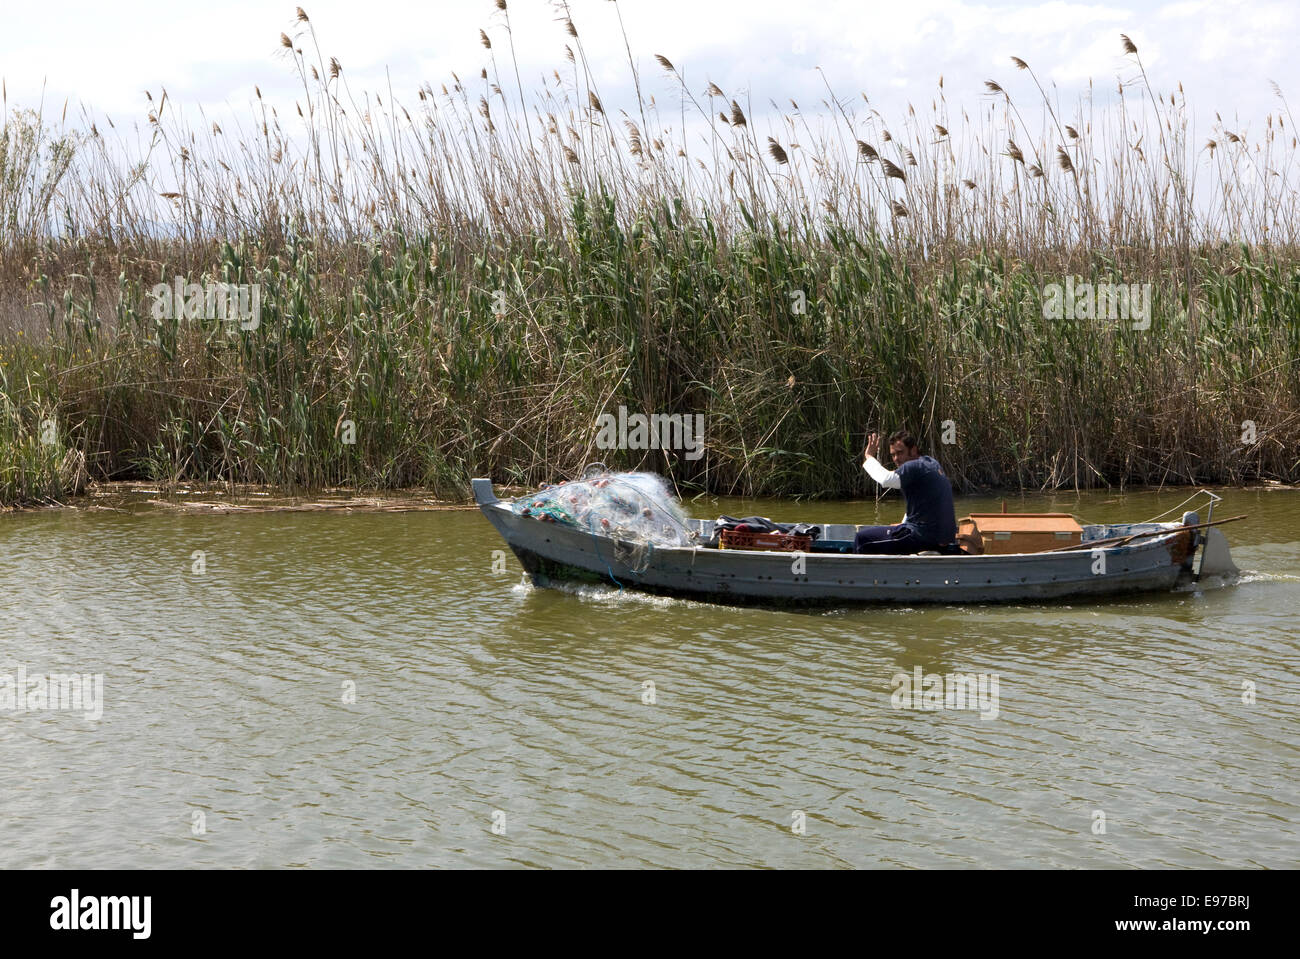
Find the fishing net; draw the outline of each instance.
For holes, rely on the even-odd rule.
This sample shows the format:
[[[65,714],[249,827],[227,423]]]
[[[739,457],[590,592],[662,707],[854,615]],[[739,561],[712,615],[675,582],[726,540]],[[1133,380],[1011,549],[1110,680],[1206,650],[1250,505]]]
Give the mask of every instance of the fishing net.
[[[590,468],[581,479],[557,485],[543,487],[540,491],[511,501],[511,510],[518,514],[573,527],[642,547],[689,546],[693,540],[686,516],[662,478],[650,473],[618,473]]]

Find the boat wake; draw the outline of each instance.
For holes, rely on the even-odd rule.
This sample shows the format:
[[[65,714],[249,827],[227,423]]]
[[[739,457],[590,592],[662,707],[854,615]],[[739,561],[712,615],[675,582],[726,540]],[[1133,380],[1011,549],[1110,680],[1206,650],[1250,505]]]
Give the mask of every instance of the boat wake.
[[[1300,575],[1272,573],[1250,570],[1243,570],[1240,575],[1231,579],[1228,585],[1240,585],[1261,582],[1300,582]]]
[[[630,589],[621,589],[608,585],[578,584],[558,582],[545,589],[537,587],[527,579],[511,588],[512,592],[521,596],[554,592],[561,592],[582,600],[608,606],[638,605],[656,608],[697,607],[706,608],[709,604],[684,598],[652,594]]]
[[[1188,582],[1175,587],[1174,593],[1195,593],[1257,583],[1288,582],[1300,582],[1300,576],[1251,570],[1241,570],[1238,574],[1224,576],[1208,575],[1196,582]]]

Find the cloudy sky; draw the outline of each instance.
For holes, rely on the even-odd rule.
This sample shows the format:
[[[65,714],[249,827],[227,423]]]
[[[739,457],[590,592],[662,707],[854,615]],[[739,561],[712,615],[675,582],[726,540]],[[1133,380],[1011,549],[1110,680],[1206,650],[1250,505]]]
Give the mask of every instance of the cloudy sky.
[[[618,17],[620,11],[646,89],[663,104],[675,102],[674,87],[652,58],[659,53],[673,61],[697,95],[711,81],[761,114],[772,98],[784,108],[793,97],[807,113],[818,109],[828,81],[841,98],[865,93],[886,118],[930,102],[942,74],[950,104],[972,107],[981,101],[984,79],[996,78],[1014,92],[1029,81],[1009,64],[1012,54],[1028,61],[1044,81],[1056,83],[1062,103],[1073,103],[1093,78],[1099,106],[1114,94],[1115,80],[1135,77],[1133,62],[1122,55],[1119,35],[1126,32],[1137,45],[1154,86],[1171,91],[1181,80],[1198,129],[1209,126],[1216,111],[1243,129],[1258,128],[1265,114],[1281,108],[1268,81],[1273,80],[1300,106],[1300,63],[1292,47],[1300,32],[1300,7],[1294,0],[1082,3],[1057,0],[1042,3],[899,0],[883,3],[835,0],[570,0],[570,9],[608,108],[629,105],[630,79]],[[166,87],[174,103],[202,107],[213,118],[230,109],[245,115],[255,82],[268,97],[288,103],[298,91],[278,40],[281,30],[300,37],[292,2],[229,0],[216,4],[170,0],[48,0],[40,3],[0,0],[0,66],[8,107],[44,105],[46,116],[83,104],[118,121],[145,118],[144,90]],[[492,38],[504,79],[508,60],[504,17],[490,0],[303,0],[325,56],[340,59],[352,91],[393,89],[399,100],[412,101],[420,82],[449,83],[451,71],[473,79],[490,56],[480,43],[480,28]],[[556,4],[544,0],[508,0],[517,54],[525,86],[563,65],[566,36]]]

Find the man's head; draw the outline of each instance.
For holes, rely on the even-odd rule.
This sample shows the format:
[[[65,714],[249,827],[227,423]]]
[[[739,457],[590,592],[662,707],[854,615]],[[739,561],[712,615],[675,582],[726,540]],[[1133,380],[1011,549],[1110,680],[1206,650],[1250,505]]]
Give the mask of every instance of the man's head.
[[[901,466],[905,463],[920,458],[921,454],[915,437],[909,432],[905,430],[900,430],[889,436],[889,446],[891,455],[896,468]]]

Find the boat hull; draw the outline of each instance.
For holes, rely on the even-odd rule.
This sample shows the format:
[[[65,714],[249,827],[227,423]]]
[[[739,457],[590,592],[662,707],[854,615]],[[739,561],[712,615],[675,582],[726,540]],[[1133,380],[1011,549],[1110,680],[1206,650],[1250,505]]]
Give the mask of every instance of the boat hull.
[[[838,606],[883,603],[908,605],[1040,601],[1171,589],[1190,569],[1189,531],[1180,532],[1174,523],[1168,534],[1097,550],[1028,554],[960,556],[876,556],[814,552],[803,554],[694,547],[647,547],[514,513],[495,498],[487,481],[475,481],[480,508],[514,552],[536,585],[545,587],[573,583],[601,583],[712,602],[759,604]]]

